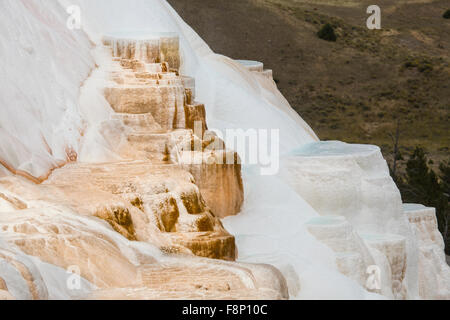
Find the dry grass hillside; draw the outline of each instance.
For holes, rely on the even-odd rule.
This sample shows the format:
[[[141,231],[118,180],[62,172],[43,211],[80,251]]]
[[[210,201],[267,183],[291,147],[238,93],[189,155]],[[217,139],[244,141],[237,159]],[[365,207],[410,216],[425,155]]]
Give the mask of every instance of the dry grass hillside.
[[[216,52],[235,58],[250,59],[263,61],[267,67],[273,69],[278,86],[294,108],[309,123],[322,139],[337,139],[349,142],[378,144],[389,159],[393,147],[388,133],[394,133],[398,119],[400,125],[400,144],[402,153],[407,154],[417,145],[425,146],[436,163],[449,156],[450,139],[449,128],[450,104],[450,20],[442,18],[443,13],[450,8],[448,1],[441,0],[377,1],[382,11],[382,30],[367,30],[366,25],[366,8],[373,2],[364,0],[297,0],[168,0],[191,26],[201,35]],[[337,42],[329,42],[319,39],[315,34],[326,23],[330,23],[335,27],[338,38]]]

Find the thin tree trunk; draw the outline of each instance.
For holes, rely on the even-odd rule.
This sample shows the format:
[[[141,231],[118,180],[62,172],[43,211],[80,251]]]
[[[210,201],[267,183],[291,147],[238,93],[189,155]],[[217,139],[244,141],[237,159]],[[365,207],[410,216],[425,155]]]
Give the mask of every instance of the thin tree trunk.
[[[394,179],[397,180],[397,174],[396,176],[397,168],[397,161],[399,157],[399,150],[398,145],[399,147],[400,126],[399,120],[397,120],[397,123],[395,135],[394,137],[391,133],[390,136],[394,145],[394,156],[393,163],[392,174]]]

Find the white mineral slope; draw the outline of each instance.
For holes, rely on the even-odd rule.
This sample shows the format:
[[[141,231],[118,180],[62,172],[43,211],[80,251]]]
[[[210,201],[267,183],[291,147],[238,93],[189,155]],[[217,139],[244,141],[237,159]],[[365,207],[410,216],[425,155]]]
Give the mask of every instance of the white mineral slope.
[[[339,273],[336,265],[334,252],[323,244],[319,243],[308,231],[305,224],[311,219],[318,216],[314,209],[283,181],[277,177],[271,176],[259,176],[257,168],[245,168],[244,176],[246,195],[243,211],[237,216],[224,218],[223,224],[235,236],[239,252],[239,260],[247,262],[260,262],[264,261],[277,267],[284,275],[288,283],[290,296],[294,299],[381,299],[381,296],[368,292],[356,282]]]
[[[88,161],[103,161],[112,157],[108,144],[101,141],[101,135],[95,133],[97,125],[109,117],[111,111],[96,90],[102,80],[101,70],[94,70],[94,55],[101,60],[101,50],[94,51],[88,38],[81,30],[70,30],[66,28],[67,13],[58,1],[5,1],[0,2],[2,27],[0,32],[2,53],[1,104],[2,108],[0,150],[2,176],[19,173],[26,176],[45,179],[51,170],[78,155],[83,154],[80,146],[96,144],[102,148],[86,157]],[[182,37],[186,70],[192,69],[195,76],[200,76],[200,90],[208,99],[213,119],[223,117],[220,113],[214,117],[214,110],[231,110],[222,128],[236,121],[241,121],[236,126],[246,128],[252,124],[250,120],[257,111],[257,107],[262,104],[266,110],[275,109],[273,116],[265,116],[258,125],[262,127],[268,127],[268,122],[277,119],[274,128],[282,126],[284,114],[274,106],[283,106],[294,117],[289,121],[292,131],[284,133],[285,139],[293,145],[317,139],[300,117],[292,112],[275,87],[260,94],[263,89],[249,74],[244,74],[248,79],[244,94],[240,93],[242,68],[227,58],[215,56],[200,39],[185,25],[181,28],[173,20],[176,15],[164,2],[140,1],[133,3],[121,1],[81,2],[83,19],[103,27],[109,25],[101,18],[108,16],[108,20],[117,26],[110,29],[100,29],[100,33],[126,28],[138,16],[138,29],[186,32],[186,36]],[[19,234],[14,231],[0,236],[9,241],[0,240],[0,272],[11,295],[19,299],[61,299],[74,298],[73,293],[66,288],[67,275],[65,270],[27,255],[11,244],[20,236],[29,241],[40,240],[27,236],[27,231],[41,231],[40,225],[61,224],[62,229],[80,218],[65,207],[55,211],[48,209],[52,204],[38,204],[36,209],[27,210],[26,215],[31,222],[22,221],[24,228]],[[221,76],[206,63],[200,64],[196,59],[208,61],[202,55],[223,59],[224,70],[229,69],[226,64],[239,68],[228,77],[234,77],[227,86],[217,80],[211,81],[210,77],[226,80],[226,75]],[[99,241],[106,236],[113,238],[116,245],[121,248],[133,245],[103,226],[88,218],[85,226],[87,235],[101,233]],[[8,201],[2,201],[0,222],[6,225],[13,224],[9,217],[15,217],[16,208],[12,208]],[[27,247],[33,255],[45,254],[44,246]],[[82,281],[82,296],[93,287],[86,281]],[[216,98],[216,92],[234,98],[230,100]],[[100,45],[99,39],[90,31],[94,44]],[[236,109],[244,106],[250,109],[245,114]],[[236,111],[247,117],[235,118]],[[131,258],[123,263],[134,263]],[[28,209],[36,204],[27,204]],[[152,252],[145,255],[155,257]],[[116,13],[107,16],[106,12]],[[41,212],[50,214],[44,217]],[[238,99],[241,94],[245,99]]]
[[[90,46],[88,38],[82,31],[72,31],[66,28],[67,14],[57,1],[2,0],[0,4],[0,104],[1,108],[0,125],[0,163],[12,170],[30,174],[35,177],[45,177],[51,169],[66,161],[72,150],[76,152],[79,146],[83,125],[78,110],[78,100],[80,85],[87,77],[93,65],[93,60],[90,56]],[[6,170],[1,168],[0,175],[5,175]]]
[[[318,139],[309,127],[292,109],[271,80],[253,74],[231,59],[215,54],[208,47],[180,18],[164,1],[146,1],[136,0],[129,2],[100,0],[95,2],[79,0],[74,2],[80,6],[85,16],[84,28],[94,42],[100,45],[103,35],[114,33],[126,34],[127,29],[131,38],[136,34],[168,32],[174,32],[180,35],[181,55],[182,64],[181,73],[196,78],[196,99],[205,103],[209,125],[220,130],[237,128],[242,129],[280,129],[280,152],[286,153],[293,148]],[[236,234],[241,261],[272,263],[279,268],[288,279],[289,290],[293,298],[318,299],[354,299],[379,298],[364,290],[359,284],[341,275],[336,268],[334,253],[308,234],[302,224],[317,213],[282,181],[269,177],[261,177],[258,171],[250,169],[244,177],[248,190],[252,190],[253,197],[248,197],[242,214],[226,224]],[[103,66],[102,56],[98,56],[98,65]],[[106,5],[109,13],[104,15]],[[248,230],[252,230],[250,235],[246,234]]]
[[[288,161],[282,163],[281,171],[288,174],[273,177],[260,175],[259,168],[244,167],[246,199],[241,215],[225,219],[224,226],[236,236],[240,261],[270,263],[279,268],[287,279],[291,297],[305,299],[373,299],[382,297],[365,290],[356,277],[341,275],[342,270],[353,272],[349,261],[361,259],[360,253],[370,250],[372,257],[386,274],[381,293],[388,297],[417,298],[418,264],[411,252],[416,248],[402,210],[398,191],[388,177],[385,163],[378,149],[366,157],[349,153],[337,159],[322,153],[315,159],[290,153],[318,140],[313,131],[291,108],[270,79],[253,73],[231,59],[215,54],[166,2],[161,0],[44,0],[40,1],[4,0],[0,2],[0,48],[3,59],[0,64],[0,105],[2,109],[0,122],[0,176],[11,171],[43,178],[51,169],[77,154],[81,160],[91,162],[105,161],[115,157],[110,144],[102,137],[102,130],[110,134],[115,128],[104,128],[101,124],[110,117],[111,109],[99,92],[105,80],[101,67],[109,59],[101,49],[103,36],[112,33],[174,32],[180,35],[181,73],[196,78],[196,99],[206,105],[209,127],[217,129],[280,129],[280,151]],[[0,260],[0,270],[6,272],[8,289],[13,296],[21,298],[71,298],[61,285],[62,273],[51,266],[41,264],[10,247],[0,240],[0,253],[13,255],[31,270],[37,283],[30,285],[11,265]],[[320,221],[320,215],[344,216],[351,227],[348,234],[355,237],[356,232],[382,234],[366,236],[366,248],[356,252],[340,252],[341,247],[326,246],[306,231],[311,220]],[[89,219],[82,223],[89,236],[95,230],[110,238],[120,250],[136,252],[135,244],[124,240],[103,225]],[[27,211],[23,214],[36,215],[34,222],[39,226],[42,218],[50,224],[60,221],[70,225],[81,218],[65,209],[49,218],[50,211]],[[65,6],[74,4],[81,6],[83,30],[67,30]],[[408,270],[404,272],[403,242],[384,233],[400,234],[405,238],[408,255]],[[7,222],[11,208],[8,203],[0,202],[1,222]],[[341,241],[345,250],[354,250],[338,236],[332,233],[331,240]],[[126,266],[134,262],[130,257],[120,255],[119,262]],[[422,274],[432,274],[428,260],[424,260]],[[292,177],[311,182],[310,186],[297,185]],[[425,295],[432,296],[436,286],[425,287]],[[349,182],[345,185],[339,184],[339,174]],[[149,249],[148,257],[156,257],[156,253]],[[393,241],[396,252],[388,251]],[[339,268],[337,256],[344,262]],[[35,288],[31,293],[23,288]],[[85,290],[92,288],[85,282]],[[436,280],[431,275],[427,282]],[[99,67],[94,70],[94,60]]]
[[[274,82],[263,77],[257,77],[233,60],[223,56],[215,54],[199,36],[186,24],[166,1],[154,0],[134,0],[130,1],[114,0],[77,0],[73,1],[61,0],[64,5],[75,4],[80,5],[83,18],[83,28],[95,43],[100,44],[103,36],[119,32],[123,35],[137,33],[142,34],[147,33],[174,32],[180,36],[181,63],[181,73],[196,78],[196,99],[205,104],[208,124],[212,128],[223,130],[235,128],[244,129],[280,129],[281,152],[286,152],[295,147],[318,139],[312,130],[290,106],[278,90]]]
[[[413,299],[418,297],[418,255],[417,251],[418,243],[407,217],[403,212],[401,195],[390,175],[387,164],[378,147],[366,145],[352,145],[335,141],[308,144],[293,150],[281,161],[280,177],[285,181],[322,216],[344,216],[363,239],[373,238],[373,234],[378,234],[377,239],[390,239],[392,234],[402,236],[405,242],[405,252],[398,255],[405,255],[405,259],[400,266],[391,266],[391,268],[401,268],[404,273],[400,290],[393,284],[394,296]],[[374,246],[373,242],[366,241],[371,251]]]

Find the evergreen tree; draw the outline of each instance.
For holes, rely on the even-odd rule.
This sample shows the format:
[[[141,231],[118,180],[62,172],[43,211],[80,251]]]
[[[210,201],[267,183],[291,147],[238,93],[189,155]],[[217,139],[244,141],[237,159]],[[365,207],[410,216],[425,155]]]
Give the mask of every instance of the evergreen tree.
[[[437,177],[433,170],[430,170],[427,164],[427,159],[423,148],[417,147],[407,162],[406,167],[406,181],[408,186],[405,191],[405,197],[414,199],[420,203],[427,205],[429,205],[436,196],[441,192]]]
[[[436,208],[437,217],[439,229],[443,235],[446,242],[449,218],[448,209],[448,200],[445,196],[443,190],[443,185],[439,184],[439,179],[436,173],[428,167],[428,162],[425,152],[422,148],[417,147],[407,162],[406,167],[406,175],[405,184],[401,185],[401,189],[403,200],[406,202],[419,203],[427,206]]]
[[[446,218],[444,231],[443,231],[445,243],[446,243],[447,253],[450,253],[450,215],[450,159],[449,161],[441,163],[439,168],[441,173],[440,176],[441,182],[441,186],[443,191],[443,195],[446,200],[445,217]]]
[[[441,163],[439,168],[441,173],[440,177],[441,181],[442,188],[445,196],[446,196],[448,200],[450,197],[450,159],[449,161],[443,162]]]

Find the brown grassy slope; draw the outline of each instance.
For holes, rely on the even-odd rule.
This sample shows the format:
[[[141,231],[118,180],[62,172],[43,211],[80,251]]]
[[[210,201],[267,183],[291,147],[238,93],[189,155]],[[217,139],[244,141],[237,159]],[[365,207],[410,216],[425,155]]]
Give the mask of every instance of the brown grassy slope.
[[[388,133],[395,131],[396,119],[400,119],[402,152],[407,152],[417,145],[423,145],[437,161],[449,156],[450,137],[449,130],[450,104],[450,21],[442,18],[443,12],[447,9],[448,1],[417,0],[401,1],[390,1],[380,0],[376,3],[382,8],[382,31],[370,31],[365,26],[367,17],[366,8],[372,2],[363,0],[328,1],[324,0],[168,0],[181,15],[206,41],[215,51],[231,57],[263,61],[267,68],[273,69],[280,89],[293,106],[323,140],[334,139],[357,143],[370,143],[382,146],[384,153],[389,157],[392,145]],[[335,26],[339,37],[336,44],[317,39],[316,33],[323,24],[328,22]]]

